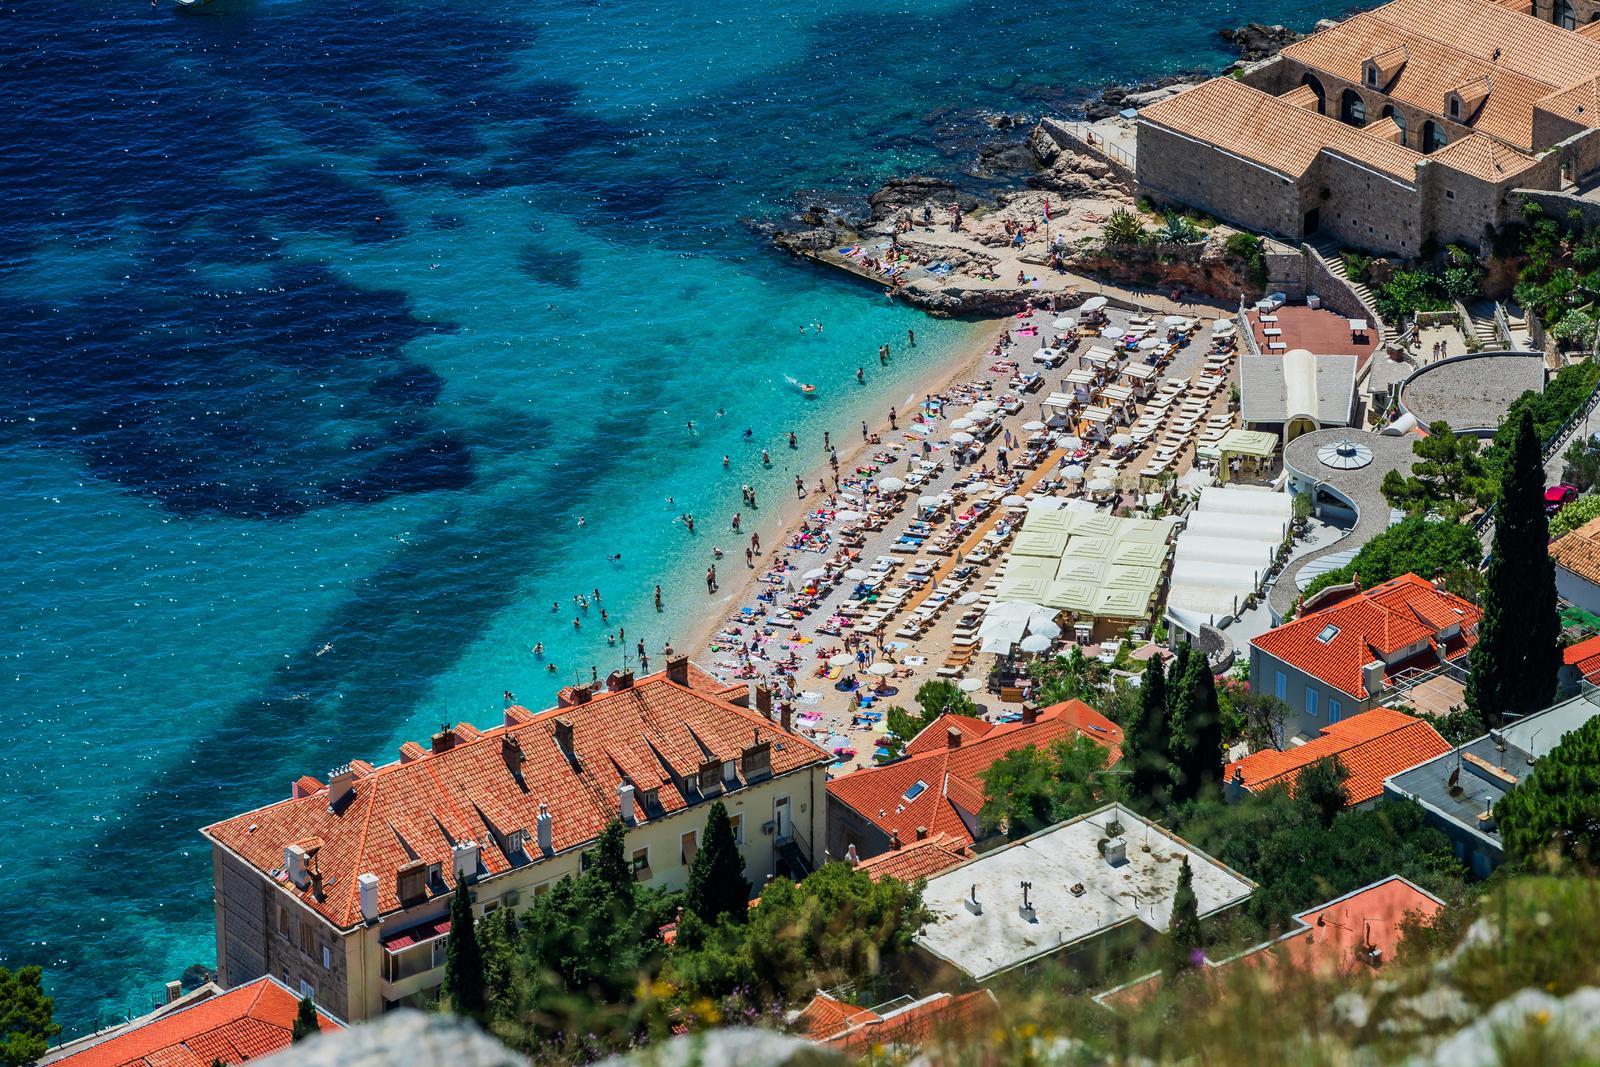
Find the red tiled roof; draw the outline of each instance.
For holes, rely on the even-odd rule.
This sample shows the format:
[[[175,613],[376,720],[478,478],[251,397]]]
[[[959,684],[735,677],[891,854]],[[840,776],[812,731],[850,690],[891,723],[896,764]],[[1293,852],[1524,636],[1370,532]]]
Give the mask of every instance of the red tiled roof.
[[[887,877],[906,882],[924,879],[965,861],[970,857],[961,844],[950,840],[943,834],[938,837],[906,843],[900,849],[892,849],[861,862],[857,869],[867,872],[875,881]]]
[[[984,800],[980,777],[995,761],[1018,749],[1031,746],[1043,747],[1081,734],[1111,749],[1108,765],[1120,758],[1121,728],[1082,702],[1073,700],[1042,709],[1034,723],[997,724],[970,742],[958,716],[941,716],[917,735],[946,739],[948,718],[958,720],[953,728],[963,731],[959,747],[935,746],[880,767],[862,769],[828,782],[828,794],[889,834],[898,833],[903,842],[915,842],[920,827],[931,837],[946,835],[950,841],[963,847],[975,841],[973,827]]]
[[[948,747],[948,731],[953,728],[960,733],[963,744],[987,734],[994,728],[994,724],[975,717],[947,713],[915,735],[903,748],[903,755],[912,755]]]
[[[1593,683],[1600,674],[1600,634],[1571,645],[1563,649],[1563,663],[1575,667],[1581,677]]]
[[[907,1005],[880,1013],[871,1009],[860,1009],[819,992],[800,1014],[795,1024],[813,1041],[855,1055],[869,1054],[875,1047],[916,1047],[943,1032],[955,1033],[999,1015],[998,1004],[990,991],[982,989],[964,994],[937,993]]]
[[[702,799],[697,787],[699,769],[707,760],[738,761],[757,739],[769,743],[771,773],[777,776],[833,760],[824,750],[758,714],[673,682],[663,673],[638,680],[631,688],[598,693],[586,703],[534,714],[519,708],[508,709],[508,725],[481,732],[455,729],[453,746],[442,752],[423,752],[408,742],[404,758],[356,779],[351,799],[330,810],[328,790],[284,801],[208,826],[203,832],[244,859],[341,928],[361,922],[356,878],[367,871],[378,875],[380,911],[398,908],[396,870],[416,858],[452,870],[452,843],[466,838],[479,843],[482,868],[494,875],[526,860],[503,853],[507,835],[526,830],[529,849],[536,850],[537,813],[544,802],[552,817],[552,847],[558,852],[588,844],[618,812],[617,786],[625,778],[641,793],[657,790],[657,816],[677,812]],[[280,872],[286,846],[313,837],[322,839],[314,863],[321,880],[296,891]],[[556,744],[556,721],[570,722],[576,767]],[[514,774],[506,751],[510,741],[521,747],[521,765]],[[652,816],[640,798],[636,810],[643,821]]]
[[[1401,942],[1402,926],[1411,917],[1431,918],[1445,907],[1441,900],[1397,874],[1295,916],[1296,928],[1279,938],[1254,947],[1220,962],[1209,963],[1205,973],[1212,982],[1221,981],[1223,971],[1235,965],[1264,969],[1272,977],[1309,974],[1332,977],[1371,972],[1372,964],[1361,959],[1370,949],[1377,948],[1379,965],[1393,959]],[[1158,973],[1095,998],[1099,1003],[1114,1010],[1136,1008],[1159,990],[1163,977]]]
[[[1464,655],[1475,642],[1480,611],[1475,605],[1413,574],[1406,574],[1351,596],[1327,608],[1314,611],[1254,638],[1251,645],[1359,700],[1369,696],[1362,678],[1362,666],[1413,645],[1422,644],[1421,652],[1387,666],[1386,677],[1406,667],[1418,666],[1440,659],[1454,660]],[[1445,626],[1460,623],[1461,634],[1441,641],[1437,635]],[[1334,632],[1327,642],[1317,638],[1331,627]]]
[[[1227,765],[1224,779],[1231,781],[1240,774],[1244,786],[1253,792],[1279,782],[1288,786],[1292,793],[1296,779],[1304,767],[1333,755],[1350,774],[1344,783],[1350,805],[1361,804],[1382,794],[1384,779],[1449,751],[1450,747],[1429,722],[1381,706],[1346,718],[1323,729],[1317,739],[1284,751],[1262,750]]]
[[[123,1031],[54,1062],[72,1067],[210,1067],[215,1059],[234,1065],[288,1048],[300,999],[274,979],[264,977]],[[339,1023],[319,1010],[318,1023],[323,1031],[343,1029]]]

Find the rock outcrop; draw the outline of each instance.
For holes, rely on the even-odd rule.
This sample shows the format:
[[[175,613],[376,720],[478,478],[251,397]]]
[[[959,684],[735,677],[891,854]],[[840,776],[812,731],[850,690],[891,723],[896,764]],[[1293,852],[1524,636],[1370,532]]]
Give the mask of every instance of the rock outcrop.
[[[1275,55],[1285,47],[1301,39],[1303,35],[1280,25],[1265,25],[1253,22],[1237,29],[1224,29],[1218,32],[1222,39],[1238,50],[1242,59],[1248,62],[1263,60]]]
[[[1027,178],[1029,187],[1057,192],[1069,197],[1090,197],[1109,196],[1128,193],[1112,167],[1100,159],[1061,147],[1041,124],[1031,135],[1029,145],[1039,163],[1039,169]]]
[[[939,207],[945,207],[952,203],[958,203],[965,213],[975,210],[982,205],[977,197],[962,191],[948,181],[924,175],[913,175],[891,179],[868,197],[870,221],[874,223],[885,221],[905,210],[915,210],[930,202]]]

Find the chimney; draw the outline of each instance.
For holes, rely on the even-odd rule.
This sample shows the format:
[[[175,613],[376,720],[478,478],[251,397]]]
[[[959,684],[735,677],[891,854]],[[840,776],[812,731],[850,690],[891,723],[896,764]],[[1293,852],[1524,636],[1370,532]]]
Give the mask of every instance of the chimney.
[[[553,724],[553,733],[555,742],[564,757],[576,768],[579,762],[574,745],[574,729],[571,720],[565,717],[557,717]]]
[[[348,763],[333,770],[330,775],[328,811],[337,813],[354,791],[355,771]]]
[[[448,751],[453,747],[455,740],[455,734],[446,726],[431,736],[431,748],[434,753],[442,753]]]
[[[170,1005],[182,997],[182,982],[177,980],[170,981],[165,984],[165,1003]]]
[[[357,878],[360,910],[364,919],[369,922],[376,921],[379,916],[379,901],[378,897],[379,879],[373,872],[361,873]]]
[[[670,681],[686,688],[689,684],[688,673],[689,661],[687,656],[678,656],[667,660],[665,667],[666,677]]]
[[[1361,667],[1363,687],[1368,697],[1377,695],[1384,687],[1386,664],[1380,660],[1374,660]]]
[[[306,889],[310,883],[309,853],[298,844],[291,844],[284,848],[284,869],[290,882],[298,889]]]
[[[960,747],[962,739],[962,732],[957,728],[953,726],[947,728],[947,749],[955,749]]]
[[[519,774],[521,766],[526,758],[518,738],[508,733],[501,736],[501,754],[506,765],[513,775]]]
[[[472,840],[461,840],[452,845],[452,874],[457,881],[464,877],[470,881],[477,877],[479,864],[480,846]]]
[[[553,855],[553,840],[552,819],[546,803],[541,800],[536,821],[536,838],[541,854],[546,856]]]
[[[1104,856],[1109,866],[1119,867],[1126,863],[1126,840],[1122,837],[1116,837],[1107,841],[1104,850]]]
[[[792,732],[792,705],[786,701],[780,704],[780,724],[782,729],[786,732]]]
[[[428,879],[428,864],[420,859],[401,865],[396,872],[396,894],[403,907],[426,898]]]
[[[915,834],[916,840],[920,841],[927,839],[929,831],[926,826],[920,825],[916,827]]]
[[[619,805],[620,817],[623,824],[631,826],[636,823],[635,791],[634,786],[624,781],[619,783],[617,790]]]
[[[1248,791],[1245,784],[1245,779],[1242,768],[1236,767],[1233,776],[1225,783],[1224,792],[1224,800],[1229,803],[1236,803],[1242,801]]]
[[[608,677],[607,684],[608,690],[615,692],[632,688],[634,681],[634,676],[632,670],[620,670],[612,672]]]
[[[891,850],[899,850],[902,846],[902,844],[898,829],[893,829],[891,833],[889,846]]]
[[[856,845],[852,843],[846,847],[845,862],[852,867],[858,865],[860,861]]]
[[[568,686],[563,688],[558,692],[557,701],[558,707],[564,708],[584,704],[588,702],[591,696],[591,690],[586,686]]]
[[[1022,717],[1021,722],[1025,724],[1031,724],[1037,721],[1039,714],[1039,708],[1036,703],[1029,701],[1022,704]]]
[[[965,899],[964,903],[968,911],[975,915],[982,915],[982,906],[977,897],[975,884],[972,884],[969,897]]]
[[[754,686],[754,698],[753,705],[756,711],[768,719],[772,719],[772,691],[765,686],[758,685]]]

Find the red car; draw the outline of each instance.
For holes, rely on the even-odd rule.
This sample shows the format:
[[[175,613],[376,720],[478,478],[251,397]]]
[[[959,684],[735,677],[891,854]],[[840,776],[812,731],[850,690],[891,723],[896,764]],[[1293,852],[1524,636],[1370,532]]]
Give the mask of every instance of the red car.
[[[1562,483],[1549,487],[1545,492],[1544,499],[1545,509],[1548,515],[1554,515],[1564,506],[1579,496],[1579,491],[1576,487],[1569,484]]]

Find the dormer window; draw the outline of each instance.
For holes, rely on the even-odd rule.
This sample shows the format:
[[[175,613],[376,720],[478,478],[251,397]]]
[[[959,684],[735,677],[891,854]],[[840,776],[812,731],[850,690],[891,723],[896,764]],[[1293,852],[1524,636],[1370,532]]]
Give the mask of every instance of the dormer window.
[[[1378,86],[1378,81],[1379,75],[1376,67],[1369,65],[1367,68],[1367,84],[1374,87]]]
[[[1459,118],[1460,114],[1460,101],[1458,97],[1452,96],[1449,103],[1449,109],[1450,117],[1455,118]]]

